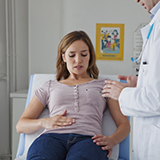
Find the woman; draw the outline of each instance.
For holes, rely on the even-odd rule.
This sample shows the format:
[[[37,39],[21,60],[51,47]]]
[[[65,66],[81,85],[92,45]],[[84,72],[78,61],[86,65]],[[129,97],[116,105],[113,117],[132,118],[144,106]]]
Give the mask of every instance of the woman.
[[[119,109],[117,101],[102,97],[101,92],[104,85],[104,79],[97,80],[99,72],[95,62],[96,61],[94,49],[91,40],[85,32],[81,31],[75,31],[66,35],[61,41],[58,48],[58,54],[56,68],[57,66],[57,73],[56,80],[52,81],[52,80],[46,82],[38,89],[37,89],[33,98],[27,108],[22,115],[16,126],[18,133],[31,133],[43,128],[46,130],[33,142],[29,149],[27,157],[28,160],[44,160],[42,159],[51,160],[101,160],[109,159],[108,158],[111,154],[113,146],[122,141],[129,133],[130,126],[127,117],[123,116]],[[112,116],[117,126],[117,130],[114,134],[108,137],[103,136],[101,127],[103,112],[108,105]],[[49,118],[37,119],[37,118],[43,110],[46,105],[49,108],[50,116]]]

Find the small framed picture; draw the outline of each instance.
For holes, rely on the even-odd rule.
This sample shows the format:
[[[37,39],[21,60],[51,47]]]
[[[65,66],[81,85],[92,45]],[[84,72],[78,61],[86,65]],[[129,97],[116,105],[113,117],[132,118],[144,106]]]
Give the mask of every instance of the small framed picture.
[[[96,59],[99,60],[110,60],[121,61],[123,60],[124,40],[124,24],[117,24],[97,23],[96,26]]]

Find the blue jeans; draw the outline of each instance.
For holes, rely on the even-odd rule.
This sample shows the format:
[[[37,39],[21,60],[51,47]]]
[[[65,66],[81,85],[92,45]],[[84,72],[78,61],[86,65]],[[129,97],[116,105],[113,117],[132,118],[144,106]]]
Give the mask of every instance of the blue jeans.
[[[75,134],[60,134],[52,133],[48,133],[42,135],[35,140],[30,147],[28,151],[27,158],[27,160],[107,160],[107,156],[108,152],[101,149],[101,147],[96,145],[91,138],[92,136],[83,135]]]

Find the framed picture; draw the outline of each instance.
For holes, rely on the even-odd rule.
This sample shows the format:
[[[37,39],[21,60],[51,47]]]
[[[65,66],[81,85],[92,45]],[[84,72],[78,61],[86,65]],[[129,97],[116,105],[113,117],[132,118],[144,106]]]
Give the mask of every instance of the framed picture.
[[[109,60],[122,61],[123,59],[124,41],[124,24],[105,24],[97,23],[96,26],[96,59],[99,60]]]

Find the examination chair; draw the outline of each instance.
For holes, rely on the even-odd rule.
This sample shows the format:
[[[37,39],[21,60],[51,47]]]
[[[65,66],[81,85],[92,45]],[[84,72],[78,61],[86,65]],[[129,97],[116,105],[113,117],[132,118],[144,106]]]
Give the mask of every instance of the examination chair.
[[[15,160],[25,160],[26,158],[27,152],[29,147],[36,137],[41,133],[43,129],[42,129],[30,134],[20,134],[19,142],[18,146],[17,153]],[[50,79],[54,80],[56,77],[56,75],[54,74],[33,74],[35,75],[31,75],[30,80],[29,86],[25,109],[27,107],[30,101],[33,96],[35,91],[40,85],[46,81],[50,80]],[[128,135],[125,140],[124,139],[121,143],[114,146],[111,157],[110,156],[109,160],[129,160],[129,135]],[[104,113],[102,127],[103,131],[103,135],[108,136],[115,132],[116,128],[117,128],[110,114],[108,109],[106,109]],[[100,75],[99,78],[108,78],[114,80],[118,80],[116,75]],[[38,118],[48,117],[48,110],[46,107]]]

